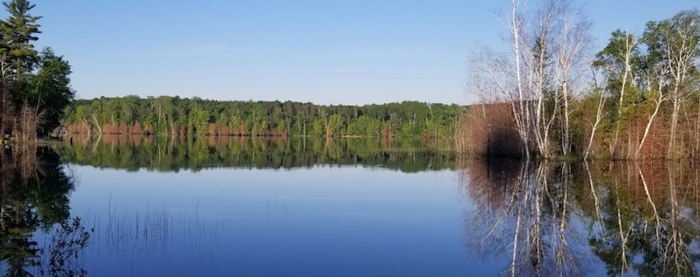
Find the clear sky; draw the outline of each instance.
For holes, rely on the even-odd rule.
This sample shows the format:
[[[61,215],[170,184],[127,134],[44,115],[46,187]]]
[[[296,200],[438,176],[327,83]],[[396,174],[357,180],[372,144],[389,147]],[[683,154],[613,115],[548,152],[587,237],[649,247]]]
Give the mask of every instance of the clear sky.
[[[43,16],[39,45],[52,47],[71,62],[74,72],[72,79],[79,98],[129,95],[173,95],[228,100],[281,100],[308,101],[323,104],[360,104],[393,102],[407,100],[464,104],[474,101],[465,88],[468,54],[475,45],[498,45],[503,29],[496,12],[507,8],[509,1],[425,0],[319,0],[313,1],[267,0],[131,0],[109,1],[81,0],[38,0],[33,14]],[[618,0],[614,1],[594,0],[580,3],[594,23],[593,32],[597,46],[603,45],[612,29],[620,28],[640,33],[646,21],[667,18],[682,9],[698,7],[698,0]]]

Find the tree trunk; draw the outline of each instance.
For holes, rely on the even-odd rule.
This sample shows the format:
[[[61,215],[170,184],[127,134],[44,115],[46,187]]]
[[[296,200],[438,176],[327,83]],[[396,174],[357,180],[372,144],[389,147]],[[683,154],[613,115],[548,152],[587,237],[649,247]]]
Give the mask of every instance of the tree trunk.
[[[591,134],[589,140],[588,145],[584,154],[584,162],[588,158],[592,145],[597,128],[602,118],[602,112],[605,102],[605,98],[603,97],[603,93],[601,92],[596,112],[596,116],[595,121],[592,127]]]
[[[660,90],[661,88],[661,81],[659,84],[659,91],[657,92],[659,95],[658,99],[656,101],[656,106],[654,111],[650,117],[649,118],[645,129],[640,143],[635,153],[635,158],[639,158],[642,149],[649,132],[653,124],[653,122],[660,108],[661,104],[663,101],[663,95]]]
[[[626,33],[625,42],[625,54],[624,69],[621,87],[620,90],[620,96],[618,104],[618,112],[616,121],[614,138],[612,143],[610,147],[610,153],[613,157],[618,140],[620,128],[622,111],[623,111],[623,107],[625,91],[628,77],[631,72],[630,57],[633,50],[635,46],[633,40],[631,43],[629,33]]]

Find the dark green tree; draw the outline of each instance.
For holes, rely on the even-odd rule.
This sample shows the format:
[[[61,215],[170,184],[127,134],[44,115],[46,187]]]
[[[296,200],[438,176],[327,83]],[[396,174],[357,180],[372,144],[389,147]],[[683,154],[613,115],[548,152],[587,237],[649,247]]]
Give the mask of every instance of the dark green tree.
[[[4,42],[7,48],[7,55],[12,64],[12,71],[20,80],[24,74],[31,71],[38,62],[39,58],[37,52],[34,48],[33,42],[39,39],[36,35],[42,32],[39,29],[40,25],[36,22],[42,17],[30,15],[30,11],[36,6],[27,0],[11,0],[13,1],[3,3],[10,16],[0,25],[0,30],[3,36]]]
[[[68,106],[73,99],[75,94],[70,85],[70,81],[71,68],[68,62],[62,56],[58,56],[49,48],[43,50],[39,58],[39,70],[32,78],[32,90],[28,96],[29,101],[34,104],[36,113],[40,113],[42,118],[55,119],[61,117],[66,106]],[[41,126],[39,132],[44,134],[58,126],[59,122],[56,120],[45,120]]]

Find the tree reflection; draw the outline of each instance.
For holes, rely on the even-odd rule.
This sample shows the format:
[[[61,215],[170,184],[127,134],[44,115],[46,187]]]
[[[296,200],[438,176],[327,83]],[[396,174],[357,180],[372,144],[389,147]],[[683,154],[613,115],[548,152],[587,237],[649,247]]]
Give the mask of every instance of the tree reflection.
[[[590,263],[604,262],[607,275],[620,275],[631,272],[644,276],[696,276],[695,264],[700,256],[698,236],[700,232],[698,209],[700,205],[700,170],[694,165],[667,163],[605,163],[572,165],[560,163],[483,160],[472,160],[460,166],[460,175],[469,197],[473,200],[476,209],[470,233],[477,234],[471,242],[484,253],[506,258],[502,253],[508,253],[508,266],[503,270],[510,275],[529,275],[540,276],[561,275],[566,276],[590,274]]]
[[[34,271],[42,275],[65,276],[84,275],[85,271],[78,267],[74,261],[80,251],[86,244],[90,233],[82,226],[79,218],[70,218],[68,194],[74,189],[74,182],[64,171],[58,155],[47,147],[25,146],[15,148],[5,148],[0,150],[0,259],[6,267],[4,271],[6,276],[31,276]],[[48,235],[49,239],[48,245],[40,245],[35,237],[39,231]]]
[[[57,148],[65,162],[86,165],[133,170],[143,169],[163,171],[178,171],[182,169],[198,170],[202,168],[219,167],[254,168],[285,168],[310,167],[318,165],[358,165],[387,168],[408,172],[449,169],[454,168],[454,157],[449,141],[433,140],[426,142],[418,140],[387,140],[379,138],[342,139],[301,137],[289,138],[265,138],[202,136],[177,137],[125,136],[106,135],[94,140],[77,137],[65,139],[65,144]]]
[[[690,245],[697,242],[699,228],[697,214],[698,203],[697,192],[698,170],[693,166],[669,163],[651,164],[619,164],[610,165],[593,173],[601,183],[600,189],[608,189],[610,196],[603,206],[608,212],[608,217],[600,223],[607,229],[617,226],[617,235],[610,231],[590,240],[595,253],[608,264],[608,274],[622,274],[631,268],[641,275],[651,276],[668,275],[684,276],[696,275],[695,262],[699,254],[698,249],[692,249]],[[617,214],[609,215],[614,208]]]

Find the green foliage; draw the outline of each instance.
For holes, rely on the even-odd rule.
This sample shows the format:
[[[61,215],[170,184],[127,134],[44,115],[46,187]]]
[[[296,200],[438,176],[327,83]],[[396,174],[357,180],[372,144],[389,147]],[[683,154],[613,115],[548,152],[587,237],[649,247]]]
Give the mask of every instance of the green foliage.
[[[383,130],[386,125],[399,137],[452,137],[454,130],[454,121],[459,110],[458,105],[430,104],[411,102],[393,103],[381,105],[347,106],[339,105],[324,106],[308,103],[269,101],[226,101],[204,100],[198,98],[188,99],[167,96],[142,98],[135,96],[129,96],[118,98],[104,98],[74,101],[71,107],[67,108],[61,122],[68,125],[82,122],[87,118],[93,125],[92,118],[97,118],[100,125],[114,123],[130,125],[138,122],[155,126],[158,134],[170,134],[174,127],[185,126],[189,134],[209,134],[212,123],[220,130],[225,127],[229,129],[230,135],[302,135],[325,136],[383,136]]]
[[[596,153],[599,157],[613,154],[610,149],[628,143],[625,149],[628,158],[633,153],[658,103],[659,109],[657,116],[650,126],[650,136],[657,135],[661,137],[668,131],[661,122],[668,122],[673,104],[674,85],[684,95],[680,98],[686,113],[692,113],[693,108],[688,104],[697,103],[694,99],[698,96],[697,86],[700,76],[697,69],[697,59],[700,55],[700,12],[696,9],[680,11],[670,19],[648,22],[642,36],[636,36],[625,31],[617,30],[612,33],[607,45],[596,55],[592,65],[602,73],[605,81],[605,86],[600,88],[594,86],[580,99],[576,99],[577,110],[573,122],[574,137],[583,145],[579,150],[583,150],[588,144],[592,127],[595,121],[596,111],[602,93],[604,103],[601,120],[598,124],[594,144],[598,144],[600,152]],[[687,58],[691,62],[688,69],[680,68],[678,55],[693,48]],[[673,72],[684,75],[683,79],[675,79]],[[668,138],[656,138],[664,142]],[[628,62],[625,55],[629,52]]]
[[[103,136],[101,140],[88,143],[71,143],[69,139],[65,144],[54,145],[64,161],[72,164],[89,165],[102,168],[118,168],[132,170],[146,169],[167,172],[183,170],[198,170],[209,167],[264,168],[287,168],[310,167],[317,165],[361,165],[371,167],[381,167],[408,172],[449,169],[455,168],[455,156],[450,150],[451,142],[443,140],[424,142],[408,139],[391,141],[374,138],[333,139],[310,137],[286,138],[241,138],[223,137],[211,138],[191,136],[184,140],[168,136],[154,137],[142,137],[138,143],[127,141],[119,143],[105,141],[116,136]]]
[[[27,72],[31,71],[34,66],[38,61],[38,55],[32,43],[39,39],[35,35],[41,33],[39,29],[40,25],[36,22],[42,17],[36,16],[32,16],[29,12],[36,6],[27,0],[15,0],[3,3],[9,15],[8,18],[0,23],[0,31],[2,32],[5,49],[3,52],[7,54],[13,63],[14,73],[20,76]]]
[[[71,67],[61,56],[57,56],[49,47],[41,53],[39,61],[40,68],[31,80],[33,88],[27,98],[38,106],[38,110],[44,112],[43,117],[53,119],[61,118],[64,108],[69,105],[74,96],[74,92],[70,87],[70,81]],[[50,120],[44,127],[51,129],[58,125],[58,120]]]
[[[0,135],[11,133],[22,133],[22,137],[32,137],[36,134],[27,134],[34,127],[39,135],[46,135],[58,125],[64,111],[78,112],[73,109],[65,109],[74,97],[74,93],[70,86],[71,67],[65,59],[48,48],[38,53],[33,43],[38,40],[37,34],[41,33],[38,22],[41,17],[32,15],[31,10],[36,6],[27,0],[14,0],[3,3],[9,16],[5,19],[0,21],[0,62],[9,65],[2,69],[0,84]],[[81,109],[81,114],[87,112]]]
[[[642,40],[647,47],[648,57],[649,63],[666,63],[674,66],[674,61],[665,59],[667,52],[678,53],[681,48],[685,47],[689,47],[688,42],[696,47],[692,57],[698,57],[700,54],[700,47],[697,46],[700,42],[700,12],[696,9],[684,10],[678,13],[669,19],[658,21],[652,21],[648,22],[642,38]],[[687,41],[685,44],[681,41]]]

